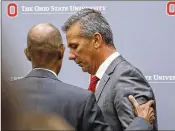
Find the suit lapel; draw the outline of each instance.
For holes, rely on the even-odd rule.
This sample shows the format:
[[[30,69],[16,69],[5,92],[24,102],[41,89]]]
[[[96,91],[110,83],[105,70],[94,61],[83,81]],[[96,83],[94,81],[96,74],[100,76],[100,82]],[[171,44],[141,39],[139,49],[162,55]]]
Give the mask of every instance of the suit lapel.
[[[104,74],[101,80],[100,81],[100,82],[95,93],[96,99],[97,103],[99,99],[101,95],[101,94],[103,91],[105,87],[105,86],[109,80],[111,75],[114,71],[114,70],[120,62],[125,61],[125,60],[121,55],[119,56],[113,60],[113,61],[107,69]]]
[[[100,82],[95,93],[96,99],[97,103],[103,90],[106,84],[110,77],[105,73],[100,81]]]

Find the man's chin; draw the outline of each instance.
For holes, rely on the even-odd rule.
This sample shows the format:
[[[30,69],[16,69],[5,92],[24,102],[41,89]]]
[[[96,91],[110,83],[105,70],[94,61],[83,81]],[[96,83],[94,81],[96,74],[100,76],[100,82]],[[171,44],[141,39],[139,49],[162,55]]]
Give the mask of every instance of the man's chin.
[[[82,71],[84,72],[88,72],[88,70],[87,69],[82,67]]]

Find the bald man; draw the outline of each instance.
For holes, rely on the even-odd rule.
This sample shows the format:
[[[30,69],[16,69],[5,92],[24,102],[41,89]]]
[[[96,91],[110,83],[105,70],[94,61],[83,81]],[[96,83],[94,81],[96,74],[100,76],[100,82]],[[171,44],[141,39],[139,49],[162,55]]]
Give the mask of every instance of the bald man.
[[[20,89],[20,94],[24,97],[23,102],[27,103],[26,106],[29,111],[36,111],[50,113],[55,113],[60,115],[68,121],[76,130],[83,131],[92,131],[97,130],[101,131],[106,130],[110,130],[109,126],[104,120],[103,114],[100,109],[97,105],[94,94],[91,93],[87,90],[80,88],[61,82],[57,77],[62,65],[62,60],[65,48],[62,42],[62,38],[60,32],[56,27],[51,24],[46,23],[42,23],[36,25],[31,28],[28,34],[27,39],[27,47],[25,50],[25,54],[28,60],[31,61],[33,70],[24,78],[13,82],[14,86]],[[130,125],[127,129],[130,130],[149,130],[153,127],[147,122],[155,118],[154,117],[153,109],[151,108],[152,102],[149,102],[144,108],[137,105],[139,104],[135,104],[135,109],[139,109],[137,116]]]

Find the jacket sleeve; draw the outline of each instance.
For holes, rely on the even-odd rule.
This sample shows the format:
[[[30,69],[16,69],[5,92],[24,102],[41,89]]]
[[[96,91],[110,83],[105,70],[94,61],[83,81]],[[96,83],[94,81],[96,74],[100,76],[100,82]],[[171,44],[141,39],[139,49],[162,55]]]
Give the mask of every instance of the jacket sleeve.
[[[153,129],[152,126],[153,125],[150,125],[147,121],[140,117],[138,117],[134,118],[134,119],[129,125],[126,129],[125,131],[138,130],[142,130],[149,131],[147,130],[151,131]]]
[[[129,69],[127,70],[121,74],[115,85],[113,92],[114,96],[114,104],[120,121],[123,127],[123,129],[126,129],[136,116],[134,110],[133,111],[133,106],[130,102],[128,98],[129,95],[133,95],[136,99],[139,104],[141,104],[146,103],[148,100],[153,99],[154,101],[153,94],[151,88],[146,80],[142,74],[138,70],[134,69]]]

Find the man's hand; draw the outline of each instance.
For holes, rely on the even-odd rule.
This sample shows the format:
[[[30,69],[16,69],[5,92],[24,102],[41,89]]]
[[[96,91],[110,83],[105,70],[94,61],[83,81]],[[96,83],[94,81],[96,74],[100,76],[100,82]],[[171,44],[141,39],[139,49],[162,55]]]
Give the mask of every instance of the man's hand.
[[[135,98],[131,95],[129,97],[130,102],[133,104],[134,108],[134,110],[136,114],[138,117],[142,117],[143,118],[151,124],[152,124],[152,123],[155,118],[154,109],[150,106],[152,106],[154,102],[155,101],[151,100],[146,103],[141,105],[138,104]]]

